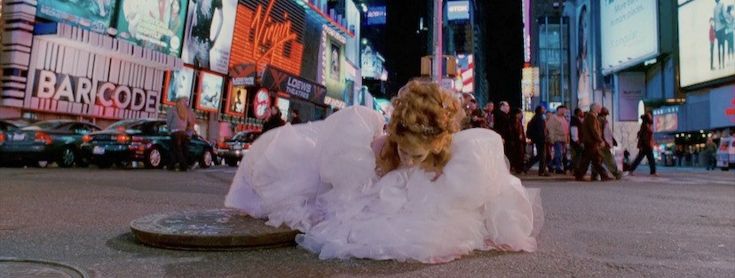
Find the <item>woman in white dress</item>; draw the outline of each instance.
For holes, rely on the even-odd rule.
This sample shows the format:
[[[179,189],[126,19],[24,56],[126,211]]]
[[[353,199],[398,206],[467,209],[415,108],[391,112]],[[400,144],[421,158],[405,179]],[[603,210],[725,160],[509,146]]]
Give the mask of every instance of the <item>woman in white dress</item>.
[[[463,117],[458,101],[434,83],[412,81],[404,87],[393,101],[395,110],[387,127],[388,135],[383,135],[384,122],[381,115],[364,107],[353,107],[342,110],[323,121],[280,127],[264,134],[252,146],[240,166],[225,201],[225,206],[241,209],[253,217],[267,219],[267,225],[278,226],[283,224],[303,232],[295,239],[301,247],[318,254],[320,258],[356,258],[408,260],[430,263],[447,262],[476,250],[536,251],[536,235],[543,219],[538,191],[525,189],[518,178],[511,175],[505,162],[501,137],[488,129],[471,129],[459,132],[459,118]]]

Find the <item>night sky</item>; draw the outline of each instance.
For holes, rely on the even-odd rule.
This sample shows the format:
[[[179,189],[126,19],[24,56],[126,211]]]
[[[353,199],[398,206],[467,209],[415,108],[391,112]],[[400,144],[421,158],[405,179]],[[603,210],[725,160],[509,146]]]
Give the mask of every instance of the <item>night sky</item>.
[[[371,43],[386,59],[385,66],[389,72],[389,80],[387,96],[376,95],[376,97],[390,97],[411,78],[420,75],[420,56],[430,55],[430,44],[431,30],[417,32],[420,18],[424,16],[424,24],[431,28],[430,18],[432,1],[428,0],[387,0],[385,1],[366,1],[371,5],[384,3],[387,7],[387,25],[380,27],[373,27],[363,26],[363,36],[369,39]],[[490,93],[489,99],[493,101],[508,100],[514,106],[518,106],[520,102],[520,86],[521,70],[523,61],[521,7],[520,1],[476,1],[476,17],[483,19],[476,22],[485,34],[485,38],[480,41],[480,47],[487,56],[487,75]]]

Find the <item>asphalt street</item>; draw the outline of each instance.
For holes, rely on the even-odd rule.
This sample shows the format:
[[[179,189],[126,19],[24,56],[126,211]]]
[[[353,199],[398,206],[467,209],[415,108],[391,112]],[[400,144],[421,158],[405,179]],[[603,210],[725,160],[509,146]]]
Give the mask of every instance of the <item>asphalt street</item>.
[[[297,247],[223,252],[182,251],[152,248],[137,243],[130,232],[129,224],[132,220],[154,213],[221,207],[236,168],[217,167],[183,173],[157,170],[81,169],[22,169],[0,168],[0,258],[20,258],[61,262],[79,268],[93,277],[341,277],[368,276],[419,277],[677,277],[735,277],[735,172],[706,171],[698,169],[662,168],[659,177],[649,177],[644,166],[637,175],[613,182],[575,182],[566,177],[541,178],[534,176],[524,177],[524,186],[541,188],[545,220],[539,239],[539,251],[532,253],[478,252],[449,263],[433,265],[387,261],[355,260],[319,260],[317,256]]]

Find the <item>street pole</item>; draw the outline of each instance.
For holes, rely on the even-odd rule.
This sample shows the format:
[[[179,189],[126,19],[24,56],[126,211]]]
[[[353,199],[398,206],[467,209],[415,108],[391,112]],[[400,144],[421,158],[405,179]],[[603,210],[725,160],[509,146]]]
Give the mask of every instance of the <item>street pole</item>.
[[[442,39],[442,30],[443,26],[442,22],[443,16],[443,11],[442,4],[443,0],[434,0],[434,11],[433,34],[433,44],[434,48],[433,65],[433,80],[436,82],[441,82],[442,76],[442,64],[443,60]]]

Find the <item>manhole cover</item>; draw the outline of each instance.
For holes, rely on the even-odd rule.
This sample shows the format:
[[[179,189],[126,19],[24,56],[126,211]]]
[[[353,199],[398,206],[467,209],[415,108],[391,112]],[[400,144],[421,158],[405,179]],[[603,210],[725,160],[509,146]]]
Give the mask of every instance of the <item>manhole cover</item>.
[[[49,278],[53,277],[72,278],[84,278],[89,276],[85,272],[75,267],[56,262],[14,258],[0,258],[0,276],[4,277],[27,278]]]
[[[143,243],[157,247],[177,249],[196,250],[225,250],[248,248],[279,247],[292,245],[298,232],[287,228],[274,228],[266,225],[263,220],[253,218],[237,210],[231,209],[208,209],[210,210],[192,211],[150,215],[138,219],[131,222],[131,229],[136,238]]]

